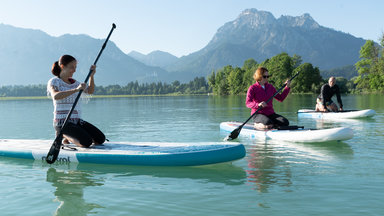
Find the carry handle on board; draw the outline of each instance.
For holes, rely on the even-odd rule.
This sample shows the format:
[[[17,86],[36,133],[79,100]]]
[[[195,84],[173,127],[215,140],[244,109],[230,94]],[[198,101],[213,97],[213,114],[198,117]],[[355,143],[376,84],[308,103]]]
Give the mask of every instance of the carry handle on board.
[[[224,141],[233,140],[237,138],[240,133],[240,132],[243,127],[253,116],[257,114],[258,111],[262,109],[262,107],[258,107],[258,108],[244,123],[231,132],[228,136],[224,138]],[[283,90],[283,89],[286,85],[286,82],[280,89],[276,91],[274,95],[269,98],[266,102],[267,103],[271,101],[279,92]],[[289,81],[291,81],[298,75],[300,71],[299,71],[292,77],[291,77]]]
[[[46,157],[46,159],[47,163],[51,164],[55,162],[59,154],[62,143],[63,134],[62,132],[64,128],[65,128],[70,117],[83,91],[84,90],[80,90],[73,104],[71,109],[66,117],[66,118],[60,130],[58,135],[56,137]],[[93,65],[97,65],[96,64],[104,49],[113,31],[116,27],[117,26],[113,23],[110,31],[100,51],[97,56],[95,61]],[[92,73],[92,72],[91,68],[84,82],[85,83],[87,83]]]

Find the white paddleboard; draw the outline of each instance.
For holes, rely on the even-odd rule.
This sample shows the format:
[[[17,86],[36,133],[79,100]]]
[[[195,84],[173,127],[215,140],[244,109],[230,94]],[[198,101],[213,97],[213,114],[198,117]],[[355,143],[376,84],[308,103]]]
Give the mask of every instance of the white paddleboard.
[[[320,142],[339,141],[351,139],[353,136],[353,130],[349,128],[345,127],[341,127],[328,129],[301,129],[301,128],[293,130],[280,130],[276,129],[266,130],[255,130],[252,124],[246,124],[242,129],[239,135],[242,136],[248,137],[252,139],[259,139],[264,140],[269,139],[278,141],[297,142]],[[220,128],[223,132],[230,133],[242,124],[241,122],[223,122],[220,124]]]
[[[376,113],[375,111],[371,109],[359,110],[348,110],[337,112],[316,112],[315,110],[307,109],[302,109],[298,110],[298,117],[303,118],[325,119],[329,120],[338,119],[353,119],[358,118],[371,117],[375,115]]]

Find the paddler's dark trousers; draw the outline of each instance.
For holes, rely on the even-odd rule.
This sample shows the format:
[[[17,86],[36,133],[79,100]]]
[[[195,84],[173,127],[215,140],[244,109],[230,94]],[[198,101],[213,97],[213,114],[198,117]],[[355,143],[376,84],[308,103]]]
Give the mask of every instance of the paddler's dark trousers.
[[[289,124],[289,120],[284,117],[278,114],[275,113],[268,116],[267,116],[263,114],[256,114],[253,118],[254,123],[261,123],[265,125],[282,126],[288,126]]]
[[[105,142],[105,135],[96,127],[90,123],[83,120],[78,120],[80,121],[76,124],[69,122],[68,122],[66,126],[63,130],[63,134],[78,140],[80,144],[86,147],[89,147],[93,142],[97,144],[101,144]],[[55,127],[55,128],[57,132],[60,128],[59,127]]]

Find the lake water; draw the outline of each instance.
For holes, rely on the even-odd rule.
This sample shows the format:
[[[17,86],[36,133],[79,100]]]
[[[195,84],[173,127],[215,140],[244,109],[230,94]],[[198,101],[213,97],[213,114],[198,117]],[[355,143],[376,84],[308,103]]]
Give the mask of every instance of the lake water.
[[[141,215],[145,216],[160,215],[295,215],[384,215],[384,98],[380,95],[342,96],[345,109],[375,109],[377,113],[376,118],[335,122],[297,119],[296,111],[301,108],[314,108],[315,95],[290,95],[283,103],[274,102],[276,112],[287,117],[292,124],[302,125],[308,128],[327,128],[339,126],[349,126],[355,131],[354,139],[341,142],[310,144],[276,143],[239,138],[235,141],[246,145],[247,153],[246,158],[230,163],[197,167],[152,167],[97,165],[89,164],[49,165],[27,160],[0,157],[0,215]],[[202,96],[94,98],[83,106],[83,117],[103,130],[110,141],[193,142],[220,141],[227,135],[219,133],[219,122],[232,120],[245,121],[251,113],[244,105],[245,96],[225,97]],[[50,99],[40,100],[0,100],[0,138],[25,139],[54,139],[54,132],[52,126],[52,113],[53,107]]]

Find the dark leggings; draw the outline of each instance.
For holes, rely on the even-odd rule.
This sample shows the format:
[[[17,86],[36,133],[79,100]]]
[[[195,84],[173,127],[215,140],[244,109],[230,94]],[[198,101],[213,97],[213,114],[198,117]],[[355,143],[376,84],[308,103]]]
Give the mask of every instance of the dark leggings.
[[[86,147],[89,147],[93,142],[97,144],[101,144],[105,142],[105,135],[98,128],[91,124],[83,120],[81,120],[76,124],[68,122],[66,126],[63,130],[63,134],[78,140],[80,144]],[[55,128],[57,132],[60,128],[56,127]]]
[[[254,123],[261,123],[265,125],[283,126],[288,126],[289,124],[289,120],[284,117],[278,114],[274,113],[272,114],[267,116],[263,114],[256,114],[253,118]]]

